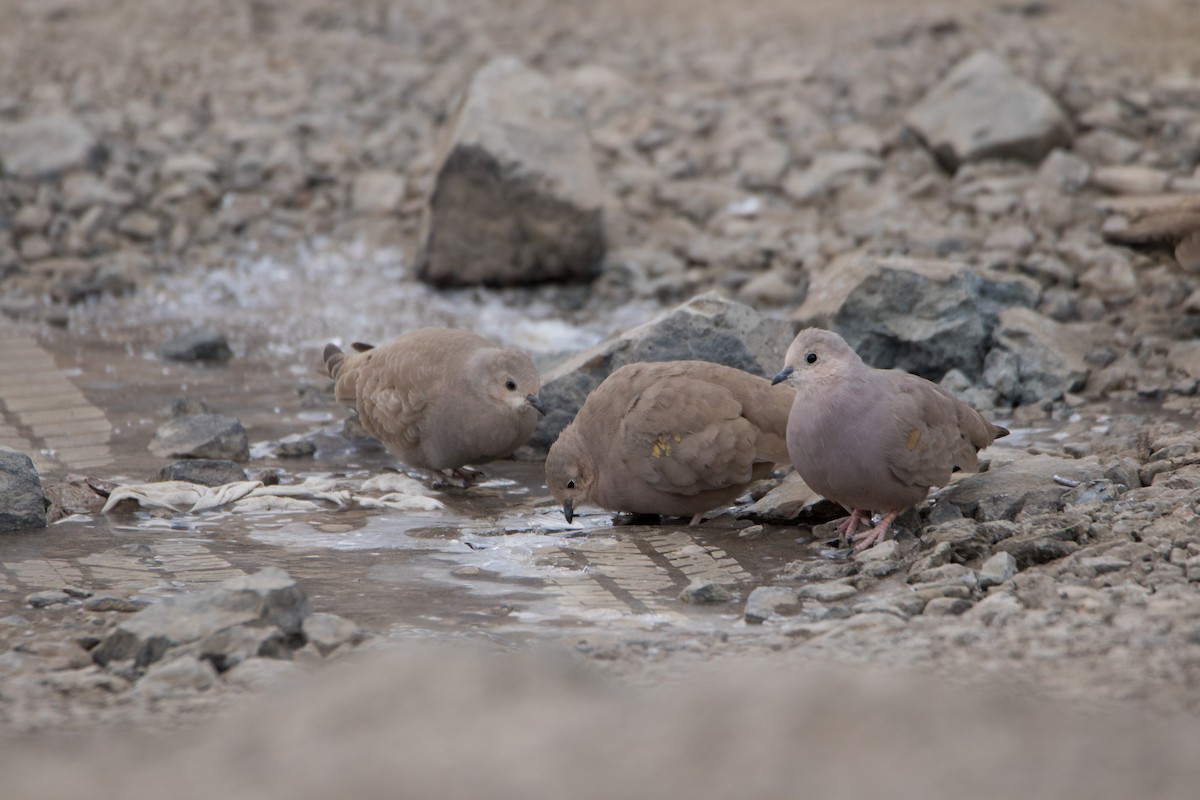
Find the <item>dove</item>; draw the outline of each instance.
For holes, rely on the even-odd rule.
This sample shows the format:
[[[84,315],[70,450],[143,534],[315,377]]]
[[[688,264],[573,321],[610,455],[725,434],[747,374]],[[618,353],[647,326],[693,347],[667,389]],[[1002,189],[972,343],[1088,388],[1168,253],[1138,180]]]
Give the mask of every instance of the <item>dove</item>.
[[[590,504],[612,511],[687,517],[696,525],[705,511],[730,503],[753,481],[769,473],[777,463],[787,463],[786,426],[794,392],[788,387],[772,387],[767,379],[730,367],[698,360],[628,364],[613,372],[589,395],[580,411],[551,447],[546,460],[547,485],[570,523],[577,505]]]
[[[868,367],[842,337],[830,331],[811,328],[801,331],[787,350],[784,369],[775,376],[773,384],[786,382],[797,390],[787,426],[787,443],[791,462],[802,479],[817,493],[845,507],[851,514],[837,529],[861,551],[881,541],[900,512],[924,500],[931,487],[946,485],[955,471],[977,471],[977,452],[1010,432],[995,424],[936,384],[903,371]],[[860,523],[870,520],[872,511],[883,514],[878,524],[861,534],[855,533]]]
[[[378,346],[355,343],[348,354],[332,343],[323,350],[326,370],[335,383],[335,400],[357,410],[363,426],[400,460],[409,466],[438,473],[437,484],[448,478],[464,486],[480,474],[465,465],[489,462],[510,455],[528,440],[545,409],[538,395],[541,380],[528,355],[518,349],[502,348],[475,334],[455,329],[423,328],[400,336]]]

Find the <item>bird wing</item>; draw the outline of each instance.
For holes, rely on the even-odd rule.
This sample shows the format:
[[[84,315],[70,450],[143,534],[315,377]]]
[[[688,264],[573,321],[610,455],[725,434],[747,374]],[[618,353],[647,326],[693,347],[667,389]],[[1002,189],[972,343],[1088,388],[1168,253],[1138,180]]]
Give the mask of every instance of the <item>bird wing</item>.
[[[655,382],[638,394],[623,418],[619,434],[623,465],[636,477],[664,491],[676,494],[692,495],[751,481],[755,458],[757,430],[742,414],[742,405],[729,390],[717,384],[680,376],[668,381]]]
[[[976,444],[970,414],[984,424],[977,413],[937,385],[916,376],[896,372],[890,374],[885,399],[892,428],[885,435],[884,456],[889,469],[896,478],[906,485],[928,487],[946,485],[955,469],[971,471],[977,467],[976,451],[991,441]],[[887,431],[889,420],[882,420],[881,425]]]
[[[430,398],[437,395],[439,383],[442,379],[439,361],[425,357],[414,349],[379,347],[356,356],[364,361],[358,372],[358,406],[364,426],[387,445],[404,449],[416,448],[421,442],[421,423],[428,409]]]

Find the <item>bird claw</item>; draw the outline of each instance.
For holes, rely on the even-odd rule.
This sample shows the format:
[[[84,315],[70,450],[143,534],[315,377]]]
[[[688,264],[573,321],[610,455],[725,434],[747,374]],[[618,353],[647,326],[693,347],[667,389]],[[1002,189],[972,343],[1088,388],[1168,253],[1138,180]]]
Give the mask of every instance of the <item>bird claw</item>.
[[[482,476],[483,472],[466,467],[460,467],[452,469],[431,471],[430,487],[437,490],[448,488],[466,489]]]

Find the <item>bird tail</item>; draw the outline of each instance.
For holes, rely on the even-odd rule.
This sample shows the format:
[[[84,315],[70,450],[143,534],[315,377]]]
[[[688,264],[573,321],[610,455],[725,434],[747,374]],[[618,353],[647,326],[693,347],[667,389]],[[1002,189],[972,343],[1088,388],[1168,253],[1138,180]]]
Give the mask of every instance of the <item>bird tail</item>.
[[[346,356],[340,348],[334,344],[330,343],[325,348],[323,354],[323,358],[327,374],[336,381],[342,370]]]
[[[997,439],[1002,438],[1009,435],[1011,431],[1004,427],[992,424],[994,434],[994,438]]]

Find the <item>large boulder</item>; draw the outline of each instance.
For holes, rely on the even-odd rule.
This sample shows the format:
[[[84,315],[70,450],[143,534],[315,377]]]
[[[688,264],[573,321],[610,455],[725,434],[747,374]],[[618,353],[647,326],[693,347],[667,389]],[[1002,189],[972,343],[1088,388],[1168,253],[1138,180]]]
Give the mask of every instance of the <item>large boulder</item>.
[[[477,72],[450,131],[423,219],[420,247],[416,261],[417,275],[438,286],[527,284],[548,281],[589,279],[597,273],[604,254],[603,195],[592,158],[590,140],[582,110],[557,91],[547,78],[513,58],[498,58]]]
[[[703,360],[726,365],[765,377],[773,375],[780,369],[795,331],[787,321],[764,317],[750,307],[708,292],[649,322],[566,359],[543,373],[540,395],[548,411],[528,444],[535,448],[547,450],[561,431],[574,417],[590,393],[612,372],[628,363],[680,360]]]
[[[979,51],[960,62],[909,111],[905,121],[921,138],[942,166],[952,171],[963,163],[993,158],[1012,158],[1037,163],[1054,148],[1068,145],[1073,137],[1070,122],[1056,102],[1041,89],[1017,77],[1005,62],[989,52]]]
[[[6,447],[0,447],[0,532],[46,527],[47,522],[45,497],[40,479],[31,459],[25,453]]]
[[[1039,287],[1029,278],[985,272],[952,261],[890,257],[881,258],[857,253],[838,258],[812,277],[809,293],[792,318],[800,325],[832,329],[841,334],[869,365],[881,368],[899,368],[938,381],[951,369],[958,369],[973,380],[980,376],[1001,311],[1010,306],[1030,307],[1038,301]]]

